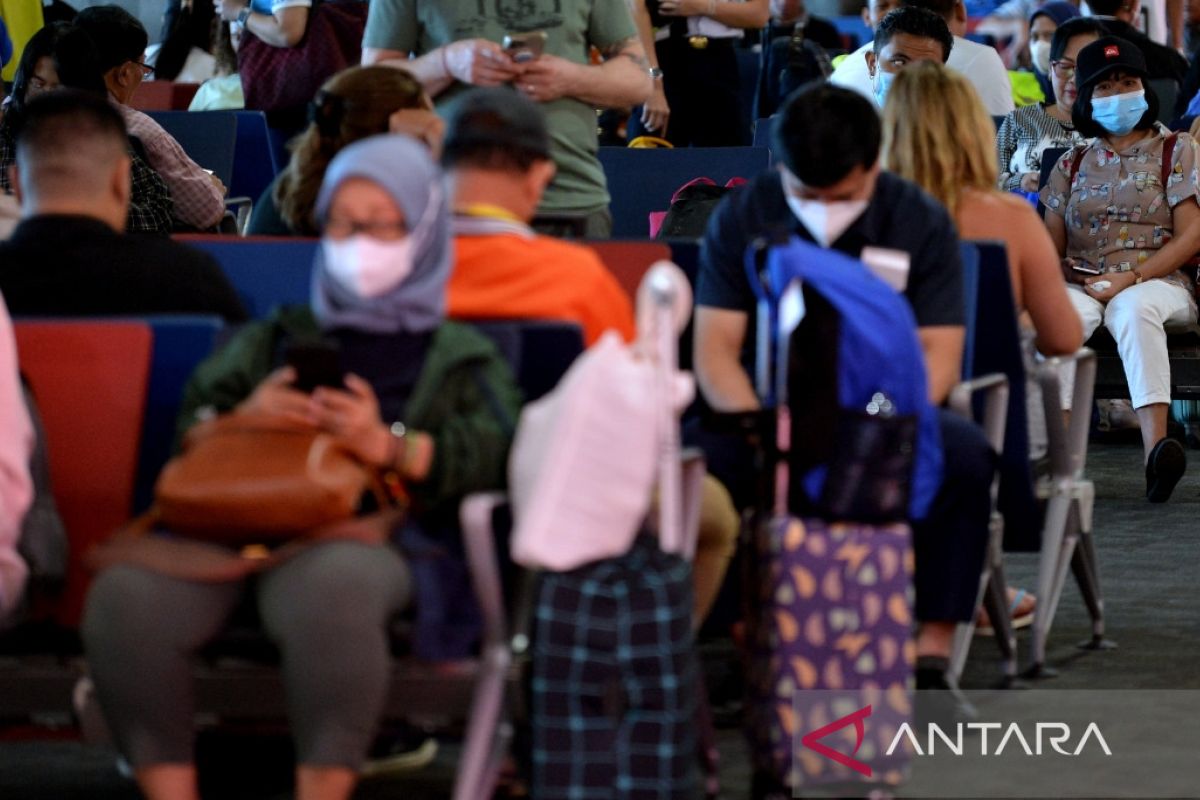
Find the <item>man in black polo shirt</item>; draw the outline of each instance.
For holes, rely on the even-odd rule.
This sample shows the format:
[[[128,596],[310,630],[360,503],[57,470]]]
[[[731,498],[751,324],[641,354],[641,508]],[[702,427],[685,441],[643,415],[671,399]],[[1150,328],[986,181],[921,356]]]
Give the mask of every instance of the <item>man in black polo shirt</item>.
[[[0,243],[0,291],[13,315],[106,315],[164,313],[212,313],[235,322],[246,320],[246,310],[217,263],[208,255],[171,240],[124,234],[130,196],[130,167],[124,122],[118,112],[102,97],[73,90],[61,90],[41,95],[28,103],[17,136],[14,180],[23,218],[7,242]]]
[[[940,406],[961,376],[964,312],[959,242],[949,213],[914,185],[879,169],[880,122],[869,101],[850,90],[824,84],[796,92],[785,105],[773,134],[773,150],[781,164],[725,199],[710,220],[701,252],[695,323],[695,361],[697,377],[707,403],[717,411],[734,412],[755,409],[759,403],[751,382],[755,301],[743,267],[746,247],[761,235],[793,234],[868,262],[890,264],[894,270],[908,262],[905,296],[914,312],[928,373],[930,400]],[[993,456],[978,427],[943,410],[940,414],[945,460],[944,484],[927,519],[913,526],[916,559],[918,688],[944,688],[955,623],[972,618],[986,548]]]

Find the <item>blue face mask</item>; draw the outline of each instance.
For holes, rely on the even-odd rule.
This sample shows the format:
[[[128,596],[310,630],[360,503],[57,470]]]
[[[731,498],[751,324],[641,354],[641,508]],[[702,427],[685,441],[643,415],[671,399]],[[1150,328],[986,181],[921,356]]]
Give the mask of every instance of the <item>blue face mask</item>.
[[[884,107],[887,95],[895,78],[895,74],[884,71],[881,67],[877,67],[877,71],[875,76],[876,82],[874,89],[874,95],[880,110]]]
[[[1118,136],[1126,135],[1132,131],[1147,111],[1149,106],[1144,96],[1144,90],[1100,98],[1092,98],[1092,119],[1108,132]]]

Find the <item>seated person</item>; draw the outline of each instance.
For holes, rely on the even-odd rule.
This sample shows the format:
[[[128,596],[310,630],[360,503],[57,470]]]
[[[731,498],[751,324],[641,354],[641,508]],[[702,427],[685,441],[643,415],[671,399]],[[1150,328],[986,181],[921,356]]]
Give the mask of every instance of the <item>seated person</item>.
[[[452,102],[443,157],[454,205],[455,265],[447,290],[448,315],[456,319],[481,319],[511,317],[567,320],[579,323],[589,346],[606,330],[614,329],[628,341],[634,338],[634,317],[629,297],[589,247],[537,234],[528,226],[556,169],[550,157],[550,138],[543,112],[535,103],[506,88],[473,89]]]
[[[995,164],[991,138],[994,128],[971,85],[956,73],[926,62],[902,71],[893,85],[884,114],[884,161],[890,171],[921,186],[951,212],[963,239],[1002,242],[1006,247],[1015,302],[1023,321],[1033,323],[1026,339],[1030,367],[1035,334],[1037,350],[1046,355],[1073,354],[1082,343],[1082,329],[1062,279],[1058,256],[1046,229],[1028,203],[994,189]],[[1031,454],[1035,459],[1045,452],[1045,432],[1042,426],[1036,436],[1031,435]],[[1043,419],[1043,412],[1030,417],[1030,422]]]
[[[15,161],[15,132],[26,102],[44,92],[64,87],[96,92],[102,96],[107,95],[94,46],[85,32],[67,23],[51,23],[39,30],[26,44],[14,76],[13,89],[0,126],[0,191],[13,192],[8,170]],[[141,142],[131,142],[128,149],[131,160],[131,193],[126,232],[168,234],[172,229],[172,200],[166,184],[141,155]]]
[[[859,259],[865,247],[885,248],[907,254],[911,263],[904,295],[913,309],[927,366],[930,402],[941,405],[961,375],[964,315],[959,243],[950,214],[913,184],[879,169],[881,126],[873,106],[853,91],[828,85],[812,85],[792,95],[775,121],[772,150],[780,164],[724,198],[711,219],[702,246],[696,298],[695,335],[696,377],[706,400],[715,411],[744,412],[760,406],[752,384],[756,300],[745,273],[744,253],[757,236],[785,232]],[[939,414],[945,458],[944,481],[927,518],[914,524],[918,689],[949,687],[947,669],[955,624],[973,618],[988,536],[993,455],[977,426],[943,409]],[[754,470],[751,462],[730,467],[733,482]]]
[[[423,146],[404,136],[379,136],[346,147],[331,163],[317,200],[317,216],[325,231],[310,308],[284,308],[269,320],[250,324],[198,368],[187,389],[180,424],[185,429],[206,413],[262,412],[287,415],[330,433],[365,464],[397,473],[412,497],[411,520],[428,532],[446,529],[465,493],[503,486],[510,435],[500,410],[515,420],[520,400],[509,369],[490,342],[467,327],[444,321],[444,286],[452,265],[448,210],[439,173]],[[82,631],[99,704],[143,792],[151,799],[197,797],[193,749],[192,656],[222,630],[244,591],[254,591],[265,632],[280,648],[297,759],[298,798],[349,798],[382,712],[391,673],[387,626],[392,615],[427,590],[396,547],[343,540],[317,542],[259,574],[248,588],[243,581],[193,583],[121,563],[99,574],[89,594]],[[309,396],[293,388],[294,369],[280,366],[276,343],[321,334],[340,344],[345,388],[318,388]]]
[[[313,236],[319,232],[314,209],[317,193],[326,169],[338,152],[355,141],[386,132],[419,134],[416,130],[397,125],[414,119],[435,126],[431,144],[440,146],[440,126],[422,87],[406,71],[383,67],[352,67],[335,75],[325,82],[312,103],[313,120],[295,141],[289,163],[255,203],[247,233],[254,235]]]
[[[1046,207],[1045,222],[1063,263],[1070,299],[1082,319],[1086,338],[1103,323],[1115,339],[1129,385],[1131,401],[1140,423],[1144,451],[1147,500],[1165,503],[1187,466],[1182,445],[1166,436],[1171,384],[1165,326],[1197,322],[1192,281],[1181,268],[1200,250],[1200,213],[1196,142],[1186,133],[1172,134],[1156,122],[1159,101],[1147,82],[1146,61],[1137,46],[1118,37],[1104,37],[1084,47],[1077,56],[1078,95],[1073,110],[1074,127],[1084,137],[1095,137],[1067,152],[1055,167],[1040,196]],[[1069,405],[1071,381],[1064,381],[1063,406]]]
[[[1103,27],[1091,18],[1076,18],[1057,27],[1049,48],[1049,62],[1054,100],[1046,103],[1023,106],[1005,117],[996,136],[995,146],[1000,170],[997,185],[1004,191],[1037,192],[1043,152],[1048,148],[1071,147],[1081,142],[1082,138],[1075,130],[1071,117],[1072,108],[1078,93],[1075,81],[1076,59],[1080,48],[1106,34]]]
[[[138,138],[145,149],[148,162],[167,184],[174,202],[173,217],[180,227],[203,230],[214,229],[225,214],[224,198],[225,187],[187,155],[177,141],[150,117],[128,105],[142,80],[154,70],[141,62],[148,38],[145,30],[137,19],[120,7],[108,5],[87,7],[76,17],[76,24],[89,34],[95,44],[105,84],[114,103],[124,119],[130,135]]]
[[[1057,95],[1051,76],[1052,61],[1055,57],[1053,53],[1053,40],[1057,29],[1069,21],[1081,17],[1078,8],[1066,0],[1050,0],[1029,13],[1029,23],[1027,27],[1029,63],[1043,92],[1045,103],[1054,103]]]
[[[892,74],[911,60],[937,60],[962,73],[975,85],[989,113],[998,116],[1011,112],[1014,107],[1010,82],[1007,71],[995,49],[965,39],[966,15],[962,0],[908,0],[900,3],[900,7],[917,7],[930,11],[940,18],[952,36],[949,42],[944,43],[940,30],[931,28],[928,24],[914,24],[915,18],[910,17],[899,31],[915,41],[907,42],[894,53],[884,50],[894,31],[888,30],[885,42],[878,41],[883,19],[877,23],[876,41],[862,46],[837,67],[830,79],[833,84],[852,89],[876,102],[877,107],[882,108],[881,94],[886,91],[875,78],[877,71],[876,61],[881,60],[890,68],[883,71]]]
[[[131,178],[126,134],[121,116],[101,95],[66,89],[41,95],[26,104],[16,139],[16,161],[12,174],[23,218],[7,242],[0,243],[0,287],[13,314],[96,315],[167,313],[212,313],[236,323],[247,318],[243,305],[216,262],[206,254],[167,238],[132,236],[123,233],[128,214]]]
[[[878,109],[882,109],[891,83],[898,72],[912,63],[929,60],[946,63],[954,45],[954,39],[944,21],[937,15],[923,9],[904,7],[889,13],[880,23],[871,49],[866,54],[867,76],[872,99]],[[832,79],[833,85],[842,85]]]
[[[34,446],[34,434],[21,389],[12,324],[2,298],[0,298],[0,428],[6,432],[0,438],[0,628],[22,599],[28,572],[27,566],[16,550],[25,514],[33,499],[34,490],[28,463]]]

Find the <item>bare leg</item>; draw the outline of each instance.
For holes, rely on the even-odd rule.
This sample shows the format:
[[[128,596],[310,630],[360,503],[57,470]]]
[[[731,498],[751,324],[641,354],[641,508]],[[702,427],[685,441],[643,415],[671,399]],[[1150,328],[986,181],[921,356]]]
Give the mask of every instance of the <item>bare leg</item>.
[[[1167,422],[1169,405],[1164,403],[1155,403],[1137,408],[1136,412],[1140,423],[1144,450],[1144,461],[1148,460],[1149,454],[1157,442],[1167,435]]]
[[[148,800],[199,800],[195,766],[191,764],[158,764],[137,769],[135,774],[138,785]]]
[[[951,654],[955,627],[955,622],[922,622],[919,626],[916,641],[916,649],[917,657],[928,656],[944,658],[949,658]]]
[[[296,800],[349,800],[357,782],[357,773],[351,769],[339,767],[298,766],[296,772]]]

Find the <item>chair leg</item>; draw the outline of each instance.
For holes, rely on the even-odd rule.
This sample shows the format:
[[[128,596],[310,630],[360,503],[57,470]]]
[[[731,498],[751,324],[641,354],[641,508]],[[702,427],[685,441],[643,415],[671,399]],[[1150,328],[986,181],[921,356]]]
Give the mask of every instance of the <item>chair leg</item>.
[[[1105,625],[1102,594],[1100,584],[1093,537],[1090,532],[1082,532],[1077,547],[1072,559],[1072,569],[1081,592],[1085,604],[1092,620],[1092,638],[1080,644],[1087,649],[1111,649],[1117,646],[1105,638]]]
[[[1034,616],[1031,647],[1031,665],[1027,673],[1029,677],[1051,677],[1054,673],[1045,664],[1045,646],[1053,616],[1056,577],[1061,571],[1062,552],[1070,513],[1071,500],[1065,493],[1056,493],[1049,499],[1042,535],[1042,544],[1039,562],[1037,589],[1038,602]]]
[[[1007,594],[1007,583],[1002,559],[992,565],[991,576],[984,598],[984,606],[993,624],[994,637],[1001,654],[1002,679],[1005,686],[1011,685],[1017,674],[1016,638],[1012,626]]]
[[[510,659],[506,648],[500,647],[501,652],[486,653],[481,666],[482,673],[479,677],[468,723],[464,747],[456,777],[453,796],[454,800],[477,800],[491,796],[495,786],[502,756],[506,751],[512,730],[504,719],[506,680]]]

